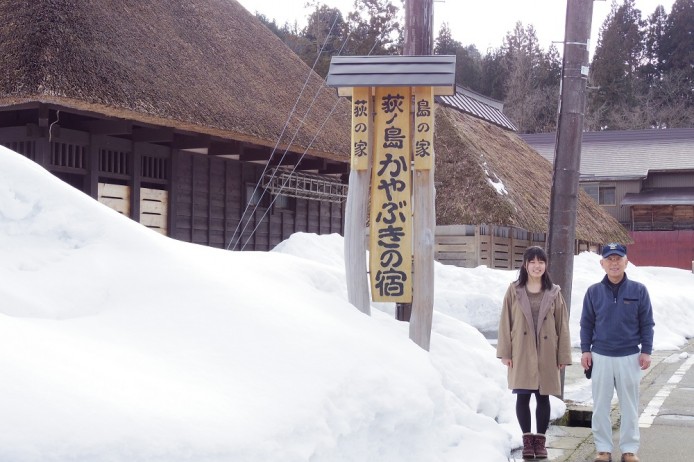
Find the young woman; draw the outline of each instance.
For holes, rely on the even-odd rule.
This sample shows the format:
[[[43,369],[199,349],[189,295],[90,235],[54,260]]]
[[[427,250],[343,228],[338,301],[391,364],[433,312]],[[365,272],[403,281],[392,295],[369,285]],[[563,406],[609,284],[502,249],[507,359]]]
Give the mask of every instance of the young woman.
[[[541,247],[533,246],[525,250],[518,279],[510,284],[504,298],[498,333],[497,355],[508,368],[508,386],[516,396],[516,413],[523,435],[523,459],[543,459],[547,457],[545,433],[549,425],[550,409],[549,395],[561,395],[560,370],[571,363],[571,355],[567,309],[559,287],[553,284],[547,271],[547,255]],[[537,434],[531,433],[530,395],[536,398],[536,420]]]

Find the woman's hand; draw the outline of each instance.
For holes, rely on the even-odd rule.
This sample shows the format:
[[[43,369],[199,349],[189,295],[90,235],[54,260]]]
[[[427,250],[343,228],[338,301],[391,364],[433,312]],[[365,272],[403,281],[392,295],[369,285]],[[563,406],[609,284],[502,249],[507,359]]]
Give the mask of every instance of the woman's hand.
[[[508,358],[501,358],[502,365],[503,364],[511,368],[513,367],[512,359]]]

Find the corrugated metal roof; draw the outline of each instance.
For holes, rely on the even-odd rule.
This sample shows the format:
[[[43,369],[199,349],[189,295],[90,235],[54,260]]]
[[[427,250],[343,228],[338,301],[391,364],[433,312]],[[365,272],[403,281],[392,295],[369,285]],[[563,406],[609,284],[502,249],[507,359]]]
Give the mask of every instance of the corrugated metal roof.
[[[431,86],[435,88],[435,94],[453,94],[455,90],[455,65],[456,57],[447,55],[407,56],[392,55],[380,56],[333,56],[326,80],[327,86],[338,87],[338,92],[342,95],[351,95],[351,88],[358,87],[387,86]]]
[[[650,171],[694,170],[694,129],[640,130],[589,132],[584,133],[582,139],[580,172],[582,177],[607,178],[623,178],[628,177],[645,178]],[[544,157],[552,163],[554,159],[556,133],[520,135],[522,139],[534,148]]]
[[[640,193],[626,193],[620,205],[694,205],[694,188],[663,188],[661,189],[644,191]]]
[[[449,96],[439,96],[436,98],[437,102],[457,109],[506,129],[516,131],[517,127],[513,123],[500,109],[504,106],[499,102],[495,107],[490,99],[481,95],[476,94],[459,86],[456,86],[456,94]]]

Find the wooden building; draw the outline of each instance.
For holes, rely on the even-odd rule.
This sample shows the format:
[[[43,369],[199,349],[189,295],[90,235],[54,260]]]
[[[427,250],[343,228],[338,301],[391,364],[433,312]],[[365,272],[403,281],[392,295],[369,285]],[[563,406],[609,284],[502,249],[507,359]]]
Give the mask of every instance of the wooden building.
[[[475,266],[482,264],[495,268],[517,268],[522,260],[522,253],[528,245],[545,246],[549,225],[549,211],[552,180],[552,165],[531,147],[515,132],[515,128],[499,109],[485,104],[484,100],[458,91],[457,98],[439,97],[436,114],[436,137],[435,142],[437,182],[437,259],[464,266]],[[576,237],[575,252],[599,249],[601,245],[613,241],[630,242],[629,235],[616,219],[603,209],[585,191],[580,191],[577,204]]]
[[[348,170],[349,120],[348,102],[342,100],[271,32],[235,0],[193,0],[179,3],[166,0],[122,1],[33,0],[29,2],[0,2],[0,139],[0,143],[28,157],[73,186],[135,220],[173,238],[211,246],[267,250],[294,232],[339,233],[343,230],[343,202],[346,195],[345,174]]]
[[[294,232],[342,233],[347,174],[349,170],[350,104],[313,72],[273,34],[235,0],[192,0],[185,2],[124,0],[116,4],[109,0],[33,0],[29,2],[0,2],[0,126],[0,144],[22,153],[72,185],[139,222],[176,239],[223,248],[267,250]],[[504,226],[530,233],[546,233],[552,166],[521,141],[498,107],[460,89],[454,97],[438,100],[436,115],[437,222],[441,225],[476,225],[503,234]],[[604,243],[622,236],[623,228],[601,215],[604,211],[582,196],[579,202],[577,238],[582,241]],[[495,252],[490,261],[499,261]]]
[[[579,184],[601,205],[604,210],[614,217],[628,230],[634,242],[628,248],[629,258],[637,264],[652,266],[668,266],[690,269],[694,258],[694,128],[677,129],[609,131],[583,133]],[[522,135],[523,139],[547,159],[553,161],[555,133],[544,134]]]

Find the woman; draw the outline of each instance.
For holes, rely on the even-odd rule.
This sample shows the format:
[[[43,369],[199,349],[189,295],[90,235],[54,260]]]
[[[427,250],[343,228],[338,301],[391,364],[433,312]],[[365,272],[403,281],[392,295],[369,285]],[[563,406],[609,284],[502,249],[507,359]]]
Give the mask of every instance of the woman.
[[[525,250],[518,279],[510,284],[504,298],[498,333],[497,355],[508,368],[508,385],[516,396],[516,414],[523,433],[523,458],[547,459],[545,432],[549,426],[550,408],[549,395],[561,395],[560,370],[571,363],[571,355],[567,309],[559,287],[553,284],[547,271],[547,255],[541,247],[533,246]],[[538,434],[531,434],[530,395],[536,395],[536,424]]]

